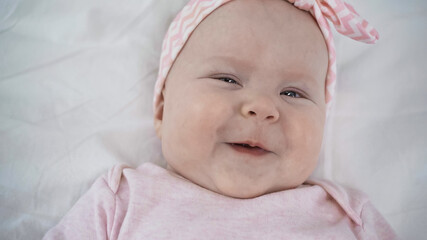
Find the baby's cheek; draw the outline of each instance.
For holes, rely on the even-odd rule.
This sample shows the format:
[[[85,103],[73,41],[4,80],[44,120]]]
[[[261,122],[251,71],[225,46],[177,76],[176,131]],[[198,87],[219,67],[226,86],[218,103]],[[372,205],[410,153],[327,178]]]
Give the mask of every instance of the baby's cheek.
[[[301,113],[294,113],[292,120],[287,121],[288,123],[292,122],[291,126],[287,126],[286,141],[289,148],[290,158],[296,161],[301,162],[311,162],[318,157],[322,140],[323,128],[323,122],[319,121],[319,117],[313,112],[303,112]]]
[[[225,104],[223,99],[214,94],[205,94],[202,96],[197,96],[194,100],[191,109],[192,112],[187,121],[192,122],[196,125],[197,129],[192,129],[199,131],[198,134],[203,133],[205,137],[211,139],[215,139],[218,128],[225,124],[228,115],[230,111],[228,106]]]
[[[175,148],[175,152],[179,152],[181,156],[190,157],[197,157],[202,158],[211,152],[213,146],[217,140],[217,130],[224,122],[223,118],[224,110],[222,104],[218,104],[216,97],[212,95],[194,92],[187,92],[187,94],[181,98],[179,103],[175,102],[174,108],[170,109],[173,113],[170,120],[175,122],[173,125],[175,129],[169,129],[169,131],[174,131],[171,139]]]

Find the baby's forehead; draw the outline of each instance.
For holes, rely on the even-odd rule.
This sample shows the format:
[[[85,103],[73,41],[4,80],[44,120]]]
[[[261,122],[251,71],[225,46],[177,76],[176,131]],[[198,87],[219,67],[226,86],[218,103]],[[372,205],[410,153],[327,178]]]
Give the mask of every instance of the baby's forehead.
[[[196,29],[201,28],[210,28],[210,30],[220,30],[220,28],[230,28],[236,31],[241,31],[242,29],[246,29],[254,31],[262,29],[277,30],[277,31],[289,29],[289,26],[296,28],[304,27],[304,24],[310,24],[312,28],[318,28],[317,23],[310,13],[297,8],[287,1],[281,0],[269,0],[265,1],[255,0],[235,0],[230,2],[229,2],[218,8],[206,17]]]
[[[278,0],[263,1],[255,0],[235,0],[219,8],[202,21],[190,37],[178,58],[185,58],[187,66],[202,66],[207,65],[211,67],[217,66],[238,68],[239,72],[249,72],[260,67],[267,74],[278,74],[296,77],[295,74],[312,71],[312,66],[326,64],[322,70],[322,81],[326,75],[327,61],[327,48],[322,34],[319,29],[317,24],[307,12],[297,9],[286,1]]]
[[[280,0],[258,1],[260,0],[236,0],[228,3],[217,9],[203,20],[197,27],[188,40],[187,45],[194,45],[202,53],[210,49],[213,53],[222,54],[238,54],[243,51],[245,53],[253,49],[262,46],[267,47],[273,52],[279,52],[284,51],[288,53],[298,51],[298,47],[302,46],[307,49],[327,48],[322,34],[316,22],[309,13],[298,9],[286,1]]]

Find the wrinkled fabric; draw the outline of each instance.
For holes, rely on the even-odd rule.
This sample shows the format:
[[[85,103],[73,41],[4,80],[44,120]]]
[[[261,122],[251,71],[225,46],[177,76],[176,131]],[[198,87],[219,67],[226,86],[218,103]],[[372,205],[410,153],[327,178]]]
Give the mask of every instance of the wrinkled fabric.
[[[396,235],[388,224],[363,193],[336,185],[328,181],[311,180],[297,188],[268,194],[250,199],[239,199],[227,197],[205,189],[179,176],[151,163],[146,163],[135,169],[128,168],[123,165],[117,165],[96,181],[88,192],[83,196],[60,222],[44,236],[44,240],[53,239],[396,239]]]

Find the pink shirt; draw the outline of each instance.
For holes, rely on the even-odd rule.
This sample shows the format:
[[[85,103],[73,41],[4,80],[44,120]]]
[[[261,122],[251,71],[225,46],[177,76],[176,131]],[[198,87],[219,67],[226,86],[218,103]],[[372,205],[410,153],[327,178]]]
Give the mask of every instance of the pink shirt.
[[[209,239],[398,239],[389,225],[363,194],[357,191],[344,188],[327,181],[309,181],[297,188],[273,193],[250,199],[237,199],[224,196],[203,188],[152,163],[144,163],[135,170],[121,165],[115,166],[104,176],[98,179],[87,193],[83,195],[75,205],[58,224],[44,235],[44,239]]]

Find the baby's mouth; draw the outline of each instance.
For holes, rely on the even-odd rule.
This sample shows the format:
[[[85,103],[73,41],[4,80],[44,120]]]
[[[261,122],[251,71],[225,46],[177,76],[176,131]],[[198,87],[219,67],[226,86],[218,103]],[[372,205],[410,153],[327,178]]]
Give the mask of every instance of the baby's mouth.
[[[231,148],[240,153],[248,154],[256,156],[259,156],[264,155],[271,152],[265,149],[260,146],[247,144],[248,143],[228,143],[231,147]]]
[[[263,149],[257,146],[252,146],[248,144],[240,143],[229,143],[234,146],[239,146],[247,148],[252,148],[250,149],[256,148],[258,148]]]

